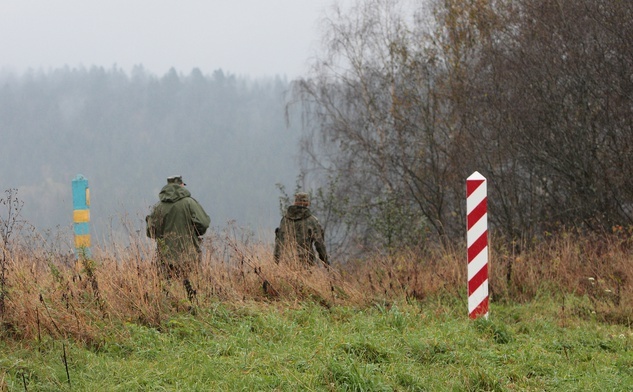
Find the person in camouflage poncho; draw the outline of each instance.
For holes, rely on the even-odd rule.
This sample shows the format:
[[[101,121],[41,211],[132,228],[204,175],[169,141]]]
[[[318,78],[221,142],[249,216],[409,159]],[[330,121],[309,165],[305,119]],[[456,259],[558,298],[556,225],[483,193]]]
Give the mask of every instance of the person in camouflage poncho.
[[[316,261],[315,247],[319,258],[325,264],[330,265],[330,261],[327,254],[324,242],[324,231],[316,217],[312,215],[309,207],[310,203],[308,194],[302,192],[296,194],[294,204],[288,207],[281,221],[279,226],[275,231],[275,238],[274,259],[278,264],[282,258],[290,258],[294,257],[298,260],[309,265],[314,265]]]
[[[210,224],[210,218],[199,203],[192,197],[190,191],[186,189],[181,176],[168,177],[167,183],[161,190],[159,194],[159,202],[154,205],[150,214],[146,218],[146,233],[148,237],[156,239],[160,271],[169,278],[175,277],[183,280],[190,298],[195,293],[189,281],[189,275],[197,266],[200,260],[200,237],[204,235]]]

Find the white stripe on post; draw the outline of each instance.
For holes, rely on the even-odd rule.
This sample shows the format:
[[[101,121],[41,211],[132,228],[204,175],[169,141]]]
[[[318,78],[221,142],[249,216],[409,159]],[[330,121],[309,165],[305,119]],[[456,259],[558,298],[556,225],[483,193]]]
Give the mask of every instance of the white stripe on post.
[[[487,180],[480,173],[475,172],[466,180],[467,196],[467,228],[468,282],[468,309],[470,318],[475,319],[481,316],[487,318],[489,301],[488,286],[488,245],[487,214]]]

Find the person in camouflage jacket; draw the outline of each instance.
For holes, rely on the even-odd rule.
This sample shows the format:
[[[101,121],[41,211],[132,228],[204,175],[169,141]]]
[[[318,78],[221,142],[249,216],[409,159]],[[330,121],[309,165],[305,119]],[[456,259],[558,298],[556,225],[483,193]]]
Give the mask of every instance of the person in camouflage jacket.
[[[314,265],[316,261],[315,248],[320,260],[325,264],[330,265],[330,261],[327,254],[324,242],[324,231],[317,218],[313,216],[309,208],[310,203],[308,194],[302,192],[296,194],[294,204],[288,207],[284,215],[281,220],[279,227],[275,230],[275,238],[274,259],[278,264],[282,258],[290,258],[294,257],[298,260],[309,265]]]
[[[188,278],[189,274],[195,269],[200,259],[200,237],[204,235],[210,224],[210,218],[202,207],[191,195],[190,191],[186,189],[181,176],[168,177],[167,183],[161,190],[159,194],[159,202],[152,207],[151,214],[146,217],[146,233],[148,237],[156,239],[160,270],[169,278],[174,276],[183,279],[189,295],[192,290]]]

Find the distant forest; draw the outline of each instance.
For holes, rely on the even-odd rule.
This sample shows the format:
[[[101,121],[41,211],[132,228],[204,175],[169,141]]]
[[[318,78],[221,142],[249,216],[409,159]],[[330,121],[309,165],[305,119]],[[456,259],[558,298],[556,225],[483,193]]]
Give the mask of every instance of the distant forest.
[[[223,227],[230,221],[267,239],[280,219],[279,186],[293,188],[299,171],[295,162],[300,132],[285,115],[285,96],[290,82],[280,77],[255,80],[236,76],[217,70],[208,76],[196,68],[184,75],[173,69],[162,76],[155,76],[139,65],[129,74],[115,67],[67,68],[39,71],[30,70],[22,74],[0,72],[0,158],[0,185],[4,193],[9,189],[17,190],[17,197],[23,204],[21,216],[38,230],[57,231],[72,228],[72,207],[71,180],[80,174],[88,178],[91,196],[91,224],[94,241],[111,241],[110,234],[125,227],[127,231],[144,230],[144,218],[169,175],[182,175],[192,194],[204,207],[212,218],[212,227]]]

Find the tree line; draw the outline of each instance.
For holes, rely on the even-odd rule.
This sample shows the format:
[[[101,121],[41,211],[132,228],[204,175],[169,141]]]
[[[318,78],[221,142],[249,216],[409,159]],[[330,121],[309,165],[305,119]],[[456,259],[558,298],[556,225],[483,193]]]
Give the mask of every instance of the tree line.
[[[281,77],[250,79],[219,70],[206,74],[196,68],[187,73],[171,70],[163,75],[154,75],[139,65],[129,72],[116,67],[88,67],[29,70],[22,73],[0,72],[0,160],[0,184],[3,189],[17,189],[17,197],[25,203],[21,215],[38,229],[66,228],[72,226],[71,180],[81,173],[88,179],[91,195],[91,223],[94,241],[111,241],[112,227],[120,228],[121,219],[130,226],[121,233],[144,230],[144,219],[169,175],[183,175],[193,195],[210,212],[213,227],[222,227],[231,221],[254,230],[267,229],[270,240],[279,218],[279,190],[276,184],[292,184],[299,170],[295,162],[299,129],[286,122],[284,102],[290,82]]]
[[[302,176],[318,184],[314,205],[338,248],[350,254],[427,246],[431,241],[449,244],[465,238],[465,179],[477,170],[489,180],[488,217],[493,235],[508,244],[523,244],[563,230],[601,232],[633,224],[633,2],[603,0],[445,0],[414,4],[400,0],[357,1],[350,9],[338,8],[324,20],[324,51],[310,75],[294,83],[294,104],[302,106],[309,117],[307,134],[302,141]]]

